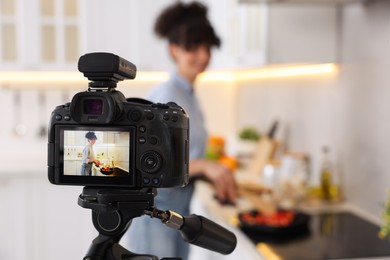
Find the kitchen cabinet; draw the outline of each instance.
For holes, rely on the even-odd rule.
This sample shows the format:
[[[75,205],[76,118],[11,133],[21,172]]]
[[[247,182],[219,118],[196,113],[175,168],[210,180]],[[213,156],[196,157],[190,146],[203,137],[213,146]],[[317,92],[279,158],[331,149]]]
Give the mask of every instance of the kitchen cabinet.
[[[7,70],[52,70],[68,68],[74,68],[80,53],[81,29],[81,2],[76,0],[6,0],[1,1],[0,12],[0,44],[1,48],[0,59],[0,68]]]
[[[228,4],[216,0],[211,3],[207,3],[211,9],[210,17],[216,28],[217,32],[221,34],[223,45],[213,58],[212,67],[217,68],[243,68],[279,64],[312,63],[332,63],[337,61],[337,49],[339,24],[339,9],[338,5],[285,3],[271,3],[267,4],[261,1],[247,2],[228,1]]]
[[[335,62],[337,58],[337,49],[339,24],[339,6],[330,4],[315,5],[317,4],[281,3],[242,2],[235,0],[223,0],[207,1],[203,0],[204,4],[209,7],[209,17],[222,41],[221,48],[215,49],[211,64],[211,69],[232,69],[254,67],[277,64],[308,63],[322,63]],[[161,53],[150,53],[149,57],[145,55],[145,61],[152,60],[156,57],[162,57],[166,54],[164,49],[156,48]],[[147,68],[152,67],[160,70],[165,68],[150,64]],[[161,64],[167,67],[169,63],[163,64],[164,59]],[[139,48],[139,54],[145,51]],[[156,47],[162,43],[155,42]],[[168,57],[165,62],[169,61]]]
[[[67,173],[71,173],[80,174],[81,170],[82,162],[81,163],[81,158],[77,158],[79,159],[71,160],[67,160],[67,162],[68,163],[64,164],[64,172]]]
[[[258,66],[266,64],[267,36],[267,29],[268,7],[265,3],[253,4],[242,4],[235,0],[218,0],[214,1],[203,1],[205,5],[209,7],[209,17],[218,35],[220,36],[222,44],[219,49],[215,49],[211,64],[211,69],[226,69]]]
[[[83,32],[84,38],[84,45],[83,49],[87,52],[101,51],[114,53],[130,61],[136,65],[138,70],[166,70],[170,63],[170,59],[163,41],[159,40],[154,34],[153,29],[154,21],[162,8],[173,2],[172,0],[151,1],[153,0],[138,1],[116,0],[115,3],[101,0],[89,1],[85,6],[85,14],[84,21],[85,27]]]
[[[325,63],[337,61],[338,36],[340,28],[339,22],[339,13],[338,6],[334,5],[286,4],[270,4],[268,11],[268,46],[267,55],[269,64],[298,63]]]
[[[155,19],[162,9],[175,2],[171,0],[151,1],[153,0],[137,1],[116,0],[114,3],[101,0],[91,1],[63,0],[3,0],[0,9],[0,49],[0,69],[35,70],[74,70],[79,56],[88,52],[111,52],[123,57],[136,64],[138,70],[170,70],[173,64],[167,50],[166,41],[157,38],[153,31]],[[331,62],[336,59],[337,27],[337,5],[317,5],[246,3],[235,0],[223,0],[207,1],[203,0],[204,4],[209,7],[209,17],[222,41],[222,47],[215,50],[211,65],[211,69],[229,69],[261,66],[270,64],[310,62]]]

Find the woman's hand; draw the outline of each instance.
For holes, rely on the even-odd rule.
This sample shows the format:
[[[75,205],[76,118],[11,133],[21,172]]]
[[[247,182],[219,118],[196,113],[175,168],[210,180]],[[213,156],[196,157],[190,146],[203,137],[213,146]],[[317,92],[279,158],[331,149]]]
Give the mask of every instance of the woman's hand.
[[[229,168],[224,165],[211,161],[206,161],[203,173],[207,179],[211,181],[215,188],[217,197],[220,201],[227,202],[235,203],[237,196],[237,185],[233,173]]]

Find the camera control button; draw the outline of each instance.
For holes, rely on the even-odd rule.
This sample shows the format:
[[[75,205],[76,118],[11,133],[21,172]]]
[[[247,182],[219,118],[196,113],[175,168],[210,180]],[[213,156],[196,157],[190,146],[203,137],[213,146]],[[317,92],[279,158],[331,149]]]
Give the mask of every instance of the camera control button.
[[[177,122],[178,120],[178,116],[174,115],[173,117],[172,115],[172,122]]]
[[[134,110],[130,112],[129,116],[130,120],[135,121],[139,121],[141,118],[142,117],[142,113],[138,110]]]
[[[169,120],[170,118],[169,114],[164,114],[163,117],[164,120]]]
[[[139,130],[141,133],[145,133],[146,131],[146,127],[145,126],[141,126],[140,125]]]
[[[154,114],[150,112],[148,112],[146,116],[146,117],[148,120],[152,120],[154,118]]]
[[[55,116],[55,120],[58,121],[62,120],[62,115],[58,114],[56,115]]]
[[[160,183],[160,179],[158,178],[154,178],[153,177],[152,182],[154,185],[159,185]]]
[[[143,184],[149,184],[150,183],[150,179],[146,177],[144,177],[143,180]]]
[[[151,137],[149,141],[152,145],[156,145],[158,143],[158,139],[155,137]]]
[[[145,144],[146,142],[146,138],[144,137],[140,137],[138,140],[140,144]]]
[[[64,120],[69,121],[71,120],[71,116],[69,115],[65,115],[64,118]]]

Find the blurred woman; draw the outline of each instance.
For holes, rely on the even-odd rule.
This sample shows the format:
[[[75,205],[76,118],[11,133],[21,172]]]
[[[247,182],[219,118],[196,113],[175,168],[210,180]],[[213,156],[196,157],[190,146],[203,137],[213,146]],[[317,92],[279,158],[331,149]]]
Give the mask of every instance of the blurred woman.
[[[175,70],[170,74],[170,79],[153,89],[147,98],[152,101],[166,103],[172,101],[183,107],[190,117],[190,145],[189,149],[190,161],[189,166],[190,184],[183,188],[159,189],[155,202],[157,207],[161,209],[169,209],[184,215],[189,215],[190,203],[194,188],[193,181],[194,177],[201,177],[211,182],[215,188],[216,195],[220,200],[235,202],[237,190],[232,173],[228,168],[213,161],[206,160],[204,156],[208,138],[205,127],[204,118],[196,96],[194,84],[198,75],[206,70],[211,58],[211,48],[220,46],[220,40],[216,34],[207,17],[207,8],[198,2],[186,3],[177,2],[163,11],[156,20],[155,31],[158,36],[167,40],[170,55],[175,63]],[[160,257],[180,257],[184,260],[188,259],[189,251],[189,245],[183,241],[179,232],[163,226],[160,221],[143,217],[134,220],[130,229],[129,242],[129,248],[135,252],[156,255]]]

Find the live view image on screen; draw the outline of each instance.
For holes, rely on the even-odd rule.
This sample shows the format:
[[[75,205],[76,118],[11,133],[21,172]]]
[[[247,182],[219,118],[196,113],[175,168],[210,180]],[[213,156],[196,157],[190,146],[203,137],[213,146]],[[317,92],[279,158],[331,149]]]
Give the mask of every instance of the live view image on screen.
[[[96,131],[92,130],[64,130],[64,159],[64,175],[77,176],[128,176],[130,167],[129,155],[130,151],[130,133],[125,131]]]

